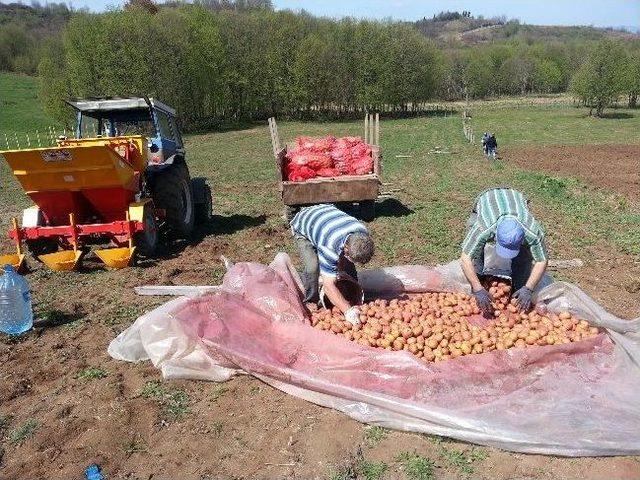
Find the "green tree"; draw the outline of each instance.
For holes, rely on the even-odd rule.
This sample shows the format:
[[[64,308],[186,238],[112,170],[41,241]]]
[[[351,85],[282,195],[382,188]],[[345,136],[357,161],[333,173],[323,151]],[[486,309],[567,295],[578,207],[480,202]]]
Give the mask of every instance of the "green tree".
[[[37,46],[33,40],[27,33],[25,25],[17,22],[12,22],[0,27],[0,70],[13,71],[29,74],[32,74],[36,72],[38,60],[37,55]]]
[[[626,82],[625,81],[626,86],[625,90],[628,95],[628,104],[629,108],[636,108],[637,106],[638,97],[640,94],[640,49],[631,54],[629,60],[627,67]]]
[[[586,61],[573,77],[570,90],[591,110],[588,114],[592,115],[595,108],[595,116],[602,116],[604,109],[612,103],[625,91],[626,75],[626,65],[627,55],[621,44],[610,40],[602,40],[596,44]]]
[[[336,84],[335,75],[338,68],[337,57],[326,36],[315,31],[301,41],[297,49],[294,70],[294,95],[301,106],[309,112],[315,106],[323,109],[336,100],[335,91]]]
[[[542,59],[535,64],[533,76],[533,87],[535,91],[546,93],[556,92],[560,90],[563,80],[563,74],[560,67],[553,61],[548,59]]]

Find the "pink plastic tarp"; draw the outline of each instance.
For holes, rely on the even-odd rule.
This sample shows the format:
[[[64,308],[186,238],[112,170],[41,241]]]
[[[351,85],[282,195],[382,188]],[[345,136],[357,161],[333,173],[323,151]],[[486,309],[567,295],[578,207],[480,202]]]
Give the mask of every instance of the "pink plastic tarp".
[[[640,453],[640,319],[625,320],[612,316],[577,287],[564,282],[549,283],[536,296],[552,310],[568,309],[605,331],[592,340],[571,344],[490,352],[427,365],[406,351],[392,352],[366,347],[329,333],[311,328],[300,299],[300,281],[286,254],[279,254],[270,266],[254,263],[238,263],[229,269],[220,288],[206,294],[175,299],[143,316],[111,342],[109,352],[114,358],[129,361],[151,360],[167,378],[187,378],[223,381],[243,372],[256,376],[276,388],[319,405],[340,410],[356,420],[385,427],[439,435],[514,451],[572,456],[628,455]],[[440,267],[406,266],[361,272],[361,282],[367,294],[392,296],[406,292],[467,290],[458,262]]]

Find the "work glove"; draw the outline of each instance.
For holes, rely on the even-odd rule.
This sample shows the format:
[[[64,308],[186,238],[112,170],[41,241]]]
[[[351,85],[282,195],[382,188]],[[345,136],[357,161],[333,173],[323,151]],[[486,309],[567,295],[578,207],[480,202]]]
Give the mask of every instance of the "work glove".
[[[351,324],[351,325],[356,326],[360,324],[360,311],[358,307],[355,306],[350,308],[345,312],[345,320]]]
[[[529,310],[531,306],[532,302],[532,290],[525,286],[515,292],[512,299],[515,299],[518,307],[521,312],[525,312]]]
[[[492,300],[490,295],[486,289],[482,288],[480,290],[473,292],[476,302],[479,308],[485,316],[489,315],[493,312],[492,305]]]

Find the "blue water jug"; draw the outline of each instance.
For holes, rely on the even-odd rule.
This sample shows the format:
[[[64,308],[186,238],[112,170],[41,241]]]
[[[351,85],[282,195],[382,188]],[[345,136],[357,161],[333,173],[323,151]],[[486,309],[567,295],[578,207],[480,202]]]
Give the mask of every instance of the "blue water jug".
[[[15,335],[20,334],[32,328],[33,324],[33,315],[28,282],[20,275],[15,270],[11,265],[4,266],[4,274],[0,276],[0,331],[4,333]]]
[[[105,480],[104,476],[102,474],[101,470],[99,466],[95,464],[91,465],[85,469],[85,474],[86,480]]]

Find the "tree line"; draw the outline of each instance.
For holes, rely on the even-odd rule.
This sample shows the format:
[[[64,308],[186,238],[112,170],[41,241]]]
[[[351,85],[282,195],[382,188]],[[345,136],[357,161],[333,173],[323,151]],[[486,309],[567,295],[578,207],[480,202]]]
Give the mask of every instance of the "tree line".
[[[72,11],[63,3],[49,3],[43,6],[34,1],[31,6],[16,3],[6,4],[0,3],[0,71],[10,71],[32,75],[36,73],[41,57],[41,49],[45,39],[59,34],[71,17]]]
[[[149,0],[136,0],[125,8],[98,14],[75,11],[60,34],[49,37],[41,45],[38,72],[41,79],[41,93],[46,109],[58,119],[70,118],[62,100],[69,97],[135,95],[156,96],[177,109],[187,130],[211,128],[224,121],[263,119],[271,115],[293,118],[346,117],[361,111],[392,108],[402,111],[413,105],[435,99],[450,100],[502,95],[563,92],[570,89],[587,105],[608,104],[623,93],[636,103],[639,42],[573,40],[561,42],[514,39],[482,45],[448,45],[426,37],[411,22],[335,20],[287,11],[274,11],[269,1],[259,0],[206,0],[193,4],[178,3],[158,8]],[[616,59],[606,71],[615,79],[615,88],[603,89],[583,79],[601,75],[601,67],[592,67],[599,51],[611,51]],[[608,101],[595,100],[606,93]],[[603,111],[595,106],[597,115]]]

